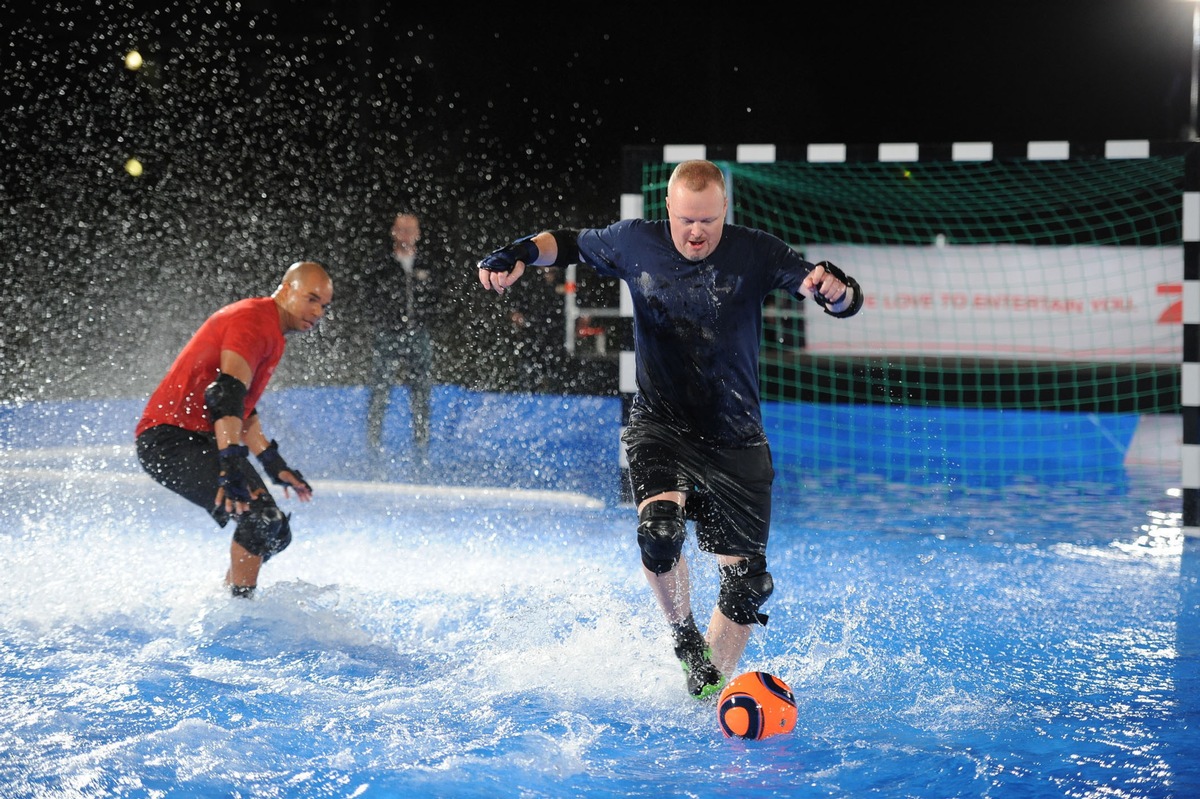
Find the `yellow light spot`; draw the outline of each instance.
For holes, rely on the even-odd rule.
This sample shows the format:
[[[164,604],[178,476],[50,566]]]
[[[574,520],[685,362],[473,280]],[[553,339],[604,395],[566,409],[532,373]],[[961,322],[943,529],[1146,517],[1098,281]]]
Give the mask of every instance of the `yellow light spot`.
[[[125,169],[128,174],[134,177],[138,177],[142,175],[143,171],[143,166],[137,158],[129,158],[125,164]]]
[[[124,63],[126,68],[132,71],[136,71],[140,69],[143,64],[143,58],[137,50],[132,50],[127,53]]]

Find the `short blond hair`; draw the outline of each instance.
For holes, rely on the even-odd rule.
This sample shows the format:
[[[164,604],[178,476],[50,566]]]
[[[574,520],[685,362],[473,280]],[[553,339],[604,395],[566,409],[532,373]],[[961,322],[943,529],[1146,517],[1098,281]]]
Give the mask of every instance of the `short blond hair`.
[[[706,160],[688,160],[678,164],[673,171],[668,181],[667,189],[668,194],[674,186],[678,184],[691,191],[702,191],[715,182],[724,196],[726,190],[724,174],[716,164]]]

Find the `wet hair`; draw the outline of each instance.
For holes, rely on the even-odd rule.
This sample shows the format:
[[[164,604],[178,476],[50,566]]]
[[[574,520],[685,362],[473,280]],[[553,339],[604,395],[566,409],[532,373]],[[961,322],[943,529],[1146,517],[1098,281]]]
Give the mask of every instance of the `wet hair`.
[[[690,191],[702,191],[713,183],[717,183],[724,195],[726,190],[724,176],[720,168],[710,161],[704,160],[690,160],[679,163],[672,172],[668,182],[668,193],[675,184],[680,183]]]

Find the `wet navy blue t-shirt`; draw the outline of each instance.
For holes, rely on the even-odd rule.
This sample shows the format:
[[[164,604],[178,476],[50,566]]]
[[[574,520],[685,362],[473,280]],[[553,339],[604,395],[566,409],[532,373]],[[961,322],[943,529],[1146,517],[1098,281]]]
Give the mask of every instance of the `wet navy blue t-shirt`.
[[[718,447],[744,447],[765,442],[760,405],[758,364],[764,299],[777,288],[798,296],[802,280],[814,267],[780,239],[755,229],[726,224],[717,248],[704,261],[691,262],[679,253],[670,239],[669,222],[634,219],[617,222],[605,228],[578,231],[579,260],[601,274],[623,279],[633,298],[637,390],[630,416],[654,419]]]

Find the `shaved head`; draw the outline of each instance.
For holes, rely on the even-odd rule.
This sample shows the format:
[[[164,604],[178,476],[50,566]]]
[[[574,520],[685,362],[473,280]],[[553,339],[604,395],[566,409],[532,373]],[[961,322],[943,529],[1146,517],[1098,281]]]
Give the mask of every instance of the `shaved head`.
[[[292,264],[285,272],[280,284],[272,296],[280,310],[281,326],[285,332],[303,332],[316,328],[332,300],[333,288],[332,280],[323,266],[315,261],[301,261]]]
[[[314,281],[318,283],[324,281],[332,286],[332,282],[326,270],[320,263],[313,261],[301,261],[291,264],[285,272],[281,282],[281,286],[286,284],[295,289],[300,285],[311,285]]]

